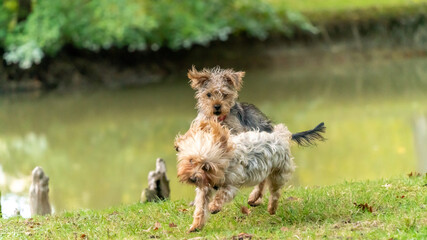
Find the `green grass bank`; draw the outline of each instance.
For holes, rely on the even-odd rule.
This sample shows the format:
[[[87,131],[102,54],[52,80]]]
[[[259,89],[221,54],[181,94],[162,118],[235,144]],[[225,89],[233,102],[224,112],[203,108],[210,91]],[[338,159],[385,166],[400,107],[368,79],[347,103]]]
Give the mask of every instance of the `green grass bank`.
[[[427,7],[427,0],[350,0],[346,1],[334,0],[267,0],[276,6],[286,6],[292,10],[301,12],[312,21],[318,24],[345,21],[363,21],[376,20],[380,21],[384,18],[408,16],[421,13],[425,14]]]
[[[266,210],[266,198],[263,205],[251,209],[246,203],[247,195],[241,194],[221,212],[212,216],[204,229],[200,232],[188,234],[187,231],[192,220],[193,207],[182,201],[167,201],[159,203],[137,203],[132,205],[115,207],[100,211],[84,210],[60,213],[46,217],[37,217],[30,219],[14,218],[0,220],[0,239],[20,239],[24,238],[43,239],[189,239],[307,239],[311,238],[354,239],[424,239],[427,235],[427,177],[423,176],[403,176],[399,178],[357,182],[346,182],[337,185],[321,187],[289,187],[283,192],[277,214],[271,217]]]
[[[318,33],[313,35],[302,32],[295,34],[290,41],[298,41],[300,37],[311,39],[315,42],[325,42],[329,44],[342,40],[347,42],[355,41],[357,49],[370,48],[380,48],[386,46],[402,46],[420,49],[425,49],[425,44],[427,40],[427,0],[351,0],[347,1],[331,0],[304,0],[300,1],[296,0],[270,0],[271,4],[277,6],[286,6],[294,11],[300,12],[304,16],[318,29]]]

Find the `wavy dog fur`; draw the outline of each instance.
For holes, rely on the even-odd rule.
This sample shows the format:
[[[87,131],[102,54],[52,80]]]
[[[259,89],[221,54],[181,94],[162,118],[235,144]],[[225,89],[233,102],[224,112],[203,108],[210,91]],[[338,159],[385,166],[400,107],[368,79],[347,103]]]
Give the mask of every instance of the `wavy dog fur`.
[[[203,120],[193,122],[188,132],[176,138],[175,145],[178,151],[178,178],[183,182],[196,185],[195,211],[193,217],[193,222],[189,231],[195,231],[203,228],[206,223],[209,212],[216,213],[222,209],[223,204],[232,200],[240,187],[258,185],[249,197],[249,204],[254,205],[261,201],[265,185],[268,185],[271,194],[269,199],[268,210],[270,214],[275,214],[280,196],[280,190],[290,178],[295,167],[290,150],[290,143],[292,135],[284,124],[275,125],[272,133],[256,131],[245,132],[235,135],[230,135],[230,131],[215,120]],[[211,199],[216,188],[216,195]]]

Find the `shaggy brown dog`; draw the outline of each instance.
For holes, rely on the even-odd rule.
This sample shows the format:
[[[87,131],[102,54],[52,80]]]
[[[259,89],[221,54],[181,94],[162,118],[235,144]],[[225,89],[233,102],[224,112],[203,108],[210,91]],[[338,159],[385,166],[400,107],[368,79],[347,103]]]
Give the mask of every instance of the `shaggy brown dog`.
[[[193,223],[189,231],[195,231],[202,228],[206,223],[208,215],[208,210],[213,213],[219,212],[222,208],[223,204],[232,200],[241,186],[252,186],[262,183],[262,187],[256,188],[257,194],[251,194],[256,202],[262,195],[265,184],[269,186],[270,194],[268,209],[270,214],[275,214],[280,196],[280,190],[291,176],[295,168],[290,151],[291,134],[283,124],[276,125],[271,133],[255,131],[244,132],[236,135],[231,135],[228,129],[221,125],[215,120],[194,122],[189,131],[182,136],[177,136],[175,144],[178,150],[178,177],[181,182],[192,184],[196,186],[195,211],[193,217]],[[210,202],[214,190],[218,190],[212,202]]]

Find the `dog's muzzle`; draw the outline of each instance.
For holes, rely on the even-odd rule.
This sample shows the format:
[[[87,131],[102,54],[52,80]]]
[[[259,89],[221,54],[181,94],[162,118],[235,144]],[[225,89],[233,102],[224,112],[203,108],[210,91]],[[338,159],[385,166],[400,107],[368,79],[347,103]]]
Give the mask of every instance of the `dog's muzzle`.
[[[213,106],[214,108],[214,109],[213,113],[218,116],[219,115],[221,114],[221,105],[217,104]]]

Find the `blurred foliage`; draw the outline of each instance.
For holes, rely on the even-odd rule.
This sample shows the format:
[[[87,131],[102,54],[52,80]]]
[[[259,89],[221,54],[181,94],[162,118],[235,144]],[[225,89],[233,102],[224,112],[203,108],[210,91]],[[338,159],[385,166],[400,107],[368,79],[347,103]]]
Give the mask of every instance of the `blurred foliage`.
[[[44,55],[55,55],[66,43],[81,48],[96,51],[113,47],[126,48],[130,51],[151,49],[155,51],[162,47],[174,49],[188,48],[195,44],[207,45],[210,41],[219,39],[225,41],[232,34],[244,34],[264,40],[272,31],[291,35],[296,27],[309,31],[317,31],[301,14],[294,12],[289,12],[282,7],[277,8],[267,1],[263,0],[209,0],[205,1],[183,0],[164,0],[152,1],[130,0],[64,0],[60,1],[44,0],[32,0],[32,11],[25,20],[18,23],[17,18],[19,8],[17,0],[4,0],[0,7],[0,45],[7,50],[3,57],[9,63],[19,64],[21,68],[29,68],[34,63],[40,62]]]

